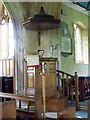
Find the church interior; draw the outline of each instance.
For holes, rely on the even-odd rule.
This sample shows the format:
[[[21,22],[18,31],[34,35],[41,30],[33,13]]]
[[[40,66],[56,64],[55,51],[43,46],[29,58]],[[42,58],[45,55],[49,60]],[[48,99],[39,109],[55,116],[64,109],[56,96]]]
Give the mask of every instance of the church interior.
[[[62,1],[43,1],[43,2],[39,0],[35,1],[26,0],[20,1],[18,0],[14,1],[6,0],[2,0],[0,3],[0,118],[13,118],[17,120],[21,119],[26,120],[39,118],[54,119],[65,119],[69,118],[71,119],[86,118],[90,119],[90,64],[89,60],[90,56],[90,43],[89,41],[90,37],[89,33],[90,27],[89,28],[90,12],[90,1],[82,2],[78,0],[69,0],[61,2]]]

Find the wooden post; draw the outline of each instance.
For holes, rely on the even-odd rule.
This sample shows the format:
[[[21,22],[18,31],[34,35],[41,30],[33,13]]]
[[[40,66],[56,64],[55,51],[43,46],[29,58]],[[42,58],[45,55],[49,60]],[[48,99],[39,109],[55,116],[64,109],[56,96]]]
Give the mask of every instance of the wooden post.
[[[66,84],[67,94],[68,99],[69,97],[69,79],[67,74],[66,79]]]
[[[57,75],[58,79],[58,86],[57,84],[59,96],[59,98],[62,94],[60,86],[60,75],[58,71]]]
[[[77,72],[75,72],[75,99],[76,109],[79,110],[79,96],[78,91],[79,93],[78,84],[79,83],[78,80]]]
[[[42,92],[43,104],[43,116],[45,119],[46,107],[46,98],[45,100],[46,97],[45,92],[46,94],[45,89],[45,85],[46,87],[45,82],[45,66],[43,62],[42,64],[42,74],[41,72],[42,80]]]
[[[9,73],[11,72],[10,69],[10,59],[8,59],[9,66],[8,71],[8,75],[12,75]],[[13,65],[14,66],[14,62]],[[14,67],[13,68],[14,71]],[[13,59],[12,60],[13,62]],[[14,76],[14,73],[13,74]]]
[[[71,99],[71,104],[73,104],[73,78],[71,76],[70,87]]]
[[[27,68],[28,70],[27,65],[27,60],[26,62],[24,58],[23,63],[24,61],[23,65],[24,63],[24,88],[25,90],[28,86],[28,79]]]
[[[46,99],[45,90],[45,73],[43,73],[41,74],[42,78],[42,91],[43,103],[43,116],[45,119],[46,107],[46,101],[45,97]]]
[[[88,120],[90,120],[90,103],[89,101],[87,105],[88,111]]]
[[[4,75],[4,61],[2,59],[2,75]]]
[[[65,97],[65,85],[64,74],[62,74],[62,81],[63,85],[62,83],[63,94]]]
[[[42,107],[42,84],[40,72],[41,66],[38,67],[40,68],[36,67],[36,78],[38,79],[35,79],[35,117],[38,118],[42,118],[42,110],[43,112]]]
[[[36,110],[35,114],[36,112],[36,117],[39,118],[40,118],[44,117],[45,119],[46,107],[46,101],[45,97],[46,99],[45,92],[45,66],[43,62],[41,66],[42,68],[41,67],[42,71],[40,74],[40,77],[38,74],[40,73],[36,73],[37,77],[38,80],[41,80],[39,81],[35,80],[35,91],[36,89],[35,94],[35,110],[36,108],[35,112]],[[36,72],[40,72],[39,69],[40,68],[35,68],[39,70],[36,70]],[[43,117],[42,115],[43,112]]]

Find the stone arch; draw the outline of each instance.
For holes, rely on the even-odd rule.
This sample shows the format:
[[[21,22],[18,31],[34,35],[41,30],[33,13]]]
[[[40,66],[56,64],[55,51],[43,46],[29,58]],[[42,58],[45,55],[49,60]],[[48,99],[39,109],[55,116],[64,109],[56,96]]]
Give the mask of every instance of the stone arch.
[[[6,7],[11,17],[12,22],[13,24],[14,32],[15,42],[14,57],[14,64],[15,62],[14,67],[14,78],[16,91],[13,92],[22,91],[24,89],[23,78],[24,80],[23,71],[24,73],[23,68],[23,35],[22,22],[24,17],[23,14],[23,9],[20,3],[14,2],[16,3],[9,2],[5,2],[4,4]]]

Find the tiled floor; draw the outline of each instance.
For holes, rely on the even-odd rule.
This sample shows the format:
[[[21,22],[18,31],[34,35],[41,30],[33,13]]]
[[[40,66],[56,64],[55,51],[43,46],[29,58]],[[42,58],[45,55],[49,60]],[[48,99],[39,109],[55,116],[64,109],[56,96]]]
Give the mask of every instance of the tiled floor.
[[[76,113],[76,117],[81,118],[88,118],[87,111],[85,110],[81,110],[77,112]],[[56,115],[57,117],[57,113],[53,112],[49,113],[51,112],[47,113],[46,112],[46,116],[52,118],[57,118]]]
[[[77,112],[76,111],[76,116],[79,118],[88,118],[87,111],[85,110],[81,110]]]
[[[86,101],[82,101],[79,103],[80,107],[81,110],[77,112],[76,113],[77,116],[83,118],[88,118],[87,107],[87,103],[90,102],[90,100],[84,100]]]

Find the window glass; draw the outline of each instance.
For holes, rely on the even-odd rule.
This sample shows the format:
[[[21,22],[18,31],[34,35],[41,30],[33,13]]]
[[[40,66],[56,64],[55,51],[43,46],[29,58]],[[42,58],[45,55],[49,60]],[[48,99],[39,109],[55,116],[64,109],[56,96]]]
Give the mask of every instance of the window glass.
[[[14,55],[14,41],[13,30],[13,26],[11,21],[8,23],[4,23],[6,24],[1,25],[1,39],[2,47],[1,45],[2,50],[1,48],[1,55],[2,53],[1,58],[6,58],[15,56]]]
[[[88,64],[88,39],[87,30],[86,29],[82,29],[81,27],[76,24],[74,24],[74,32],[75,46],[75,62],[77,63],[81,63]]]

